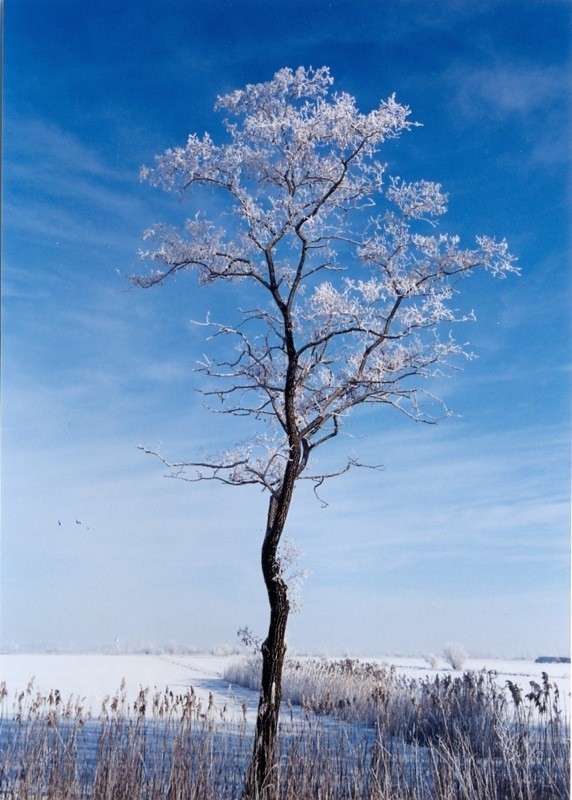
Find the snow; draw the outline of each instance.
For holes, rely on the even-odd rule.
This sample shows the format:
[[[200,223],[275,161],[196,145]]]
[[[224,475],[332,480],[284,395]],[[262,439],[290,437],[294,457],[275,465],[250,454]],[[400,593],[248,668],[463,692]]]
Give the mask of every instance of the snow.
[[[72,696],[83,699],[83,706],[97,715],[106,696],[117,693],[123,678],[128,701],[132,704],[142,688],[163,691],[166,687],[176,693],[183,693],[193,687],[198,698],[206,705],[211,692],[217,708],[228,707],[227,719],[238,719],[243,717],[242,705],[246,701],[248,707],[247,720],[254,720],[258,701],[258,693],[226,683],[222,677],[226,665],[240,656],[119,654],[115,655],[55,654],[11,654],[0,656],[0,680],[6,683],[8,694],[3,711],[9,714],[13,699],[19,692],[24,691],[33,677],[33,693],[49,694],[52,689],[58,689],[65,700]],[[501,686],[509,679],[528,691],[530,681],[541,683],[543,671],[547,673],[550,681],[558,686],[565,713],[570,711],[570,664],[539,664],[523,660],[467,659],[463,670],[493,670],[498,673],[498,681]],[[361,659],[394,665],[399,673],[418,678],[454,672],[443,662],[434,670],[421,658],[389,658]]]
[[[132,705],[142,688],[163,692],[166,688],[176,693],[185,693],[192,688],[205,707],[212,692],[217,708],[228,707],[229,717],[242,717],[242,704],[246,700],[249,710],[248,719],[255,713],[258,700],[257,693],[238,687],[230,687],[221,677],[229,657],[126,654],[113,655],[43,654],[11,654],[0,656],[0,680],[6,683],[8,694],[8,709],[15,695],[25,690],[33,677],[33,693],[49,694],[50,690],[58,689],[65,700],[72,696],[82,698],[84,709],[98,715],[105,696],[114,696],[124,678],[127,701]]]

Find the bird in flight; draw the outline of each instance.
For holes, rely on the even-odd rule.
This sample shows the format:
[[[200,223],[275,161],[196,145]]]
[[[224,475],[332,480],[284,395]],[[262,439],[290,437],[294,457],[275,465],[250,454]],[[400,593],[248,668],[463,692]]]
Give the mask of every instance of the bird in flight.
[[[75,522],[76,525],[83,525],[82,521],[76,519]],[[58,519],[57,522],[58,526],[62,526],[62,521]],[[86,526],[86,530],[90,530],[90,526]]]

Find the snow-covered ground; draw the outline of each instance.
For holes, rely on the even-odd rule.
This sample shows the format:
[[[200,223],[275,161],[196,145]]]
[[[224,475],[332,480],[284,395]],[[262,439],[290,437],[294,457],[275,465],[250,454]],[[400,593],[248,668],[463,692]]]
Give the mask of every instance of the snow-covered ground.
[[[97,715],[106,696],[115,694],[124,678],[127,698],[132,704],[142,687],[162,691],[167,687],[175,693],[184,693],[192,687],[206,706],[211,692],[218,709],[226,705],[229,717],[242,718],[244,701],[248,706],[248,719],[254,719],[258,700],[257,693],[226,683],[222,677],[226,665],[239,656],[187,655],[145,655],[12,654],[0,656],[0,681],[5,682],[8,692],[3,711],[9,714],[14,697],[26,688],[33,677],[33,694],[39,691],[44,695],[57,688],[65,700],[72,696],[83,699],[83,706]],[[541,682],[543,672],[547,673],[551,682],[558,686],[563,706],[568,716],[570,711],[570,664],[541,664],[520,660],[470,659],[464,664],[464,670],[493,670],[498,673],[499,684],[509,680],[528,690],[530,681]],[[443,661],[435,671],[421,658],[398,658],[370,659],[376,663],[393,664],[399,673],[418,678],[453,672]]]
[[[238,687],[231,687],[221,679],[228,657],[126,654],[115,655],[41,654],[0,655],[0,680],[5,682],[8,692],[5,704],[5,712],[10,713],[11,702],[15,695],[26,689],[33,678],[33,693],[49,694],[51,689],[58,689],[65,700],[71,696],[83,699],[83,708],[97,715],[106,696],[114,696],[124,679],[127,700],[132,705],[141,688],[163,692],[166,688],[177,694],[184,694],[192,687],[205,708],[212,693],[217,708],[228,707],[229,717],[243,717],[242,704],[247,701],[250,717],[256,712],[257,693]]]

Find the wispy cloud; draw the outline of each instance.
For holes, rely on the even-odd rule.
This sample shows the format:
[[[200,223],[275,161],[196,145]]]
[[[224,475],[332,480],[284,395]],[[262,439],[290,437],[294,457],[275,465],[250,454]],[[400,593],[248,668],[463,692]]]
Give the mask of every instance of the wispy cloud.
[[[457,63],[445,72],[444,79],[456,96],[455,110],[468,127],[484,117],[490,129],[492,122],[501,125],[510,124],[523,135],[524,149],[519,155],[519,169],[526,165],[550,167],[569,162],[570,157],[568,109],[569,97],[569,81],[566,68],[523,62],[504,63],[495,58],[490,66],[478,66],[468,63]]]
[[[118,248],[125,243],[126,233],[131,227],[138,237],[140,230],[135,228],[136,221],[143,218],[145,208],[138,191],[137,169],[119,169],[109,164],[95,145],[86,144],[75,135],[47,120],[10,115],[6,124],[4,173],[5,189],[5,223],[13,235],[20,232],[50,241],[83,246],[112,246]]]
[[[355,536],[337,538],[327,546],[327,557],[335,561],[337,547],[344,551],[344,563],[357,559],[361,569],[375,548],[390,549],[392,557],[418,559],[420,550],[442,554],[453,548],[460,557],[481,559],[483,551],[492,557],[510,560],[523,553],[536,553],[543,559],[548,552],[556,560],[564,558],[567,546],[569,503],[566,481],[567,437],[556,428],[537,428],[472,435],[466,425],[458,424],[463,433],[441,430],[391,430],[363,441],[357,448],[361,457],[372,463],[382,460],[386,466],[383,473],[358,472],[320,490],[330,505],[325,513],[341,530],[362,531],[356,542]],[[311,530],[318,530],[321,543],[328,534],[318,522],[320,511],[312,507],[309,498],[296,522],[304,532],[304,542],[312,543]]]
[[[457,91],[460,111],[471,118],[479,117],[484,114],[501,119],[510,118],[516,114],[525,117],[544,112],[561,102],[566,97],[568,86],[567,77],[562,70],[550,66],[505,64],[500,63],[489,67],[470,68],[466,65],[453,68],[447,77],[449,82]]]
[[[94,146],[80,141],[77,136],[59,126],[52,121],[36,117],[26,117],[13,113],[8,116],[5,128],[5,156],[9,170],[19,179],[24,179],[33,183],[35,178],[56,177],[60,175],[65,178],[72,174],[77,175],[86,175],[92,178],[119,180],[129,178],[128,172],[121,173],[108,165]]]

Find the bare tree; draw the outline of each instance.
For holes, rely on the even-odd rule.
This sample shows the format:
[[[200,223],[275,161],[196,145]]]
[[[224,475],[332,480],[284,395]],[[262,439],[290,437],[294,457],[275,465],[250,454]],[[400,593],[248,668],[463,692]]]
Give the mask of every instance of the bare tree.
[[[436,232],[436,218],[445,212],[447,199],[439,184],[423,181],[409,183],[387,174],[376,157],[383,143],[410,129],[409,110],[392,96],[366,115],[359,112],[353,96],[331,92],[332,78],[327,69],[281,69],[272,80],[219,97],[215,107],[226,112],[227,143],[216,145],[209,135],[190,135],[185,146],[167,150],[142,176],[151,183],[190,200],[197,185],[211,187],[229,204],[228,229],[199,211],[185,222],[184,231],[158,225],[145,234],[154,244],[141,256],[152,265],[150,274],[132,278],[134,284],[147,289],[185,271],[196,270],[203,285],[221,281],[250,283],[249,309],[237,308],[233,320],[206,321],[216,354],[203,360],[199,369],[220,382],[205,391],[221,413],[252,417],[262,423],[258,438],[212,458],[171,463],[155,451],[175,476],[188,480],[215,480],[235,486],[257,484],[268,492],[269,503],[261,560],[270,608],[269,632],[261,647],[263,661],[262,682],[249,787],[250,796],[258,796],[271,787],[285,650],[285,635],[290,605],[279,549],[297,480],[311,480],[317,489],[325,480],[362,465],[352,459],[329,472],[309,471],[314,451],[337,436],[350,411],[364,403],[389,406],[419,422],[434,422],[449,413],[443,404],[424,389],[427,379],[451,368],[465,350],[452,338],[451,327],[473,317],[457,312],[451,305],[460,279],[481,268],[501,277],[517,270],[505,242],[478,236],[474,249],[462,249],[456,236]]]

